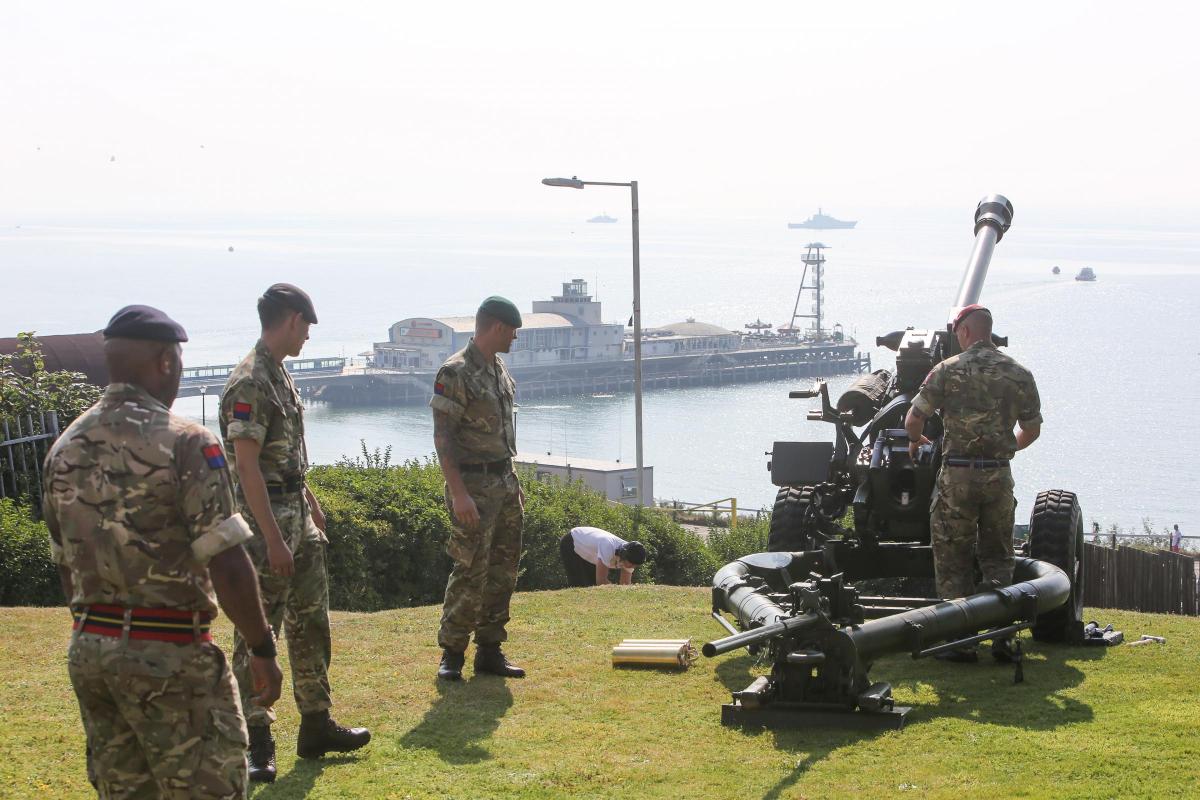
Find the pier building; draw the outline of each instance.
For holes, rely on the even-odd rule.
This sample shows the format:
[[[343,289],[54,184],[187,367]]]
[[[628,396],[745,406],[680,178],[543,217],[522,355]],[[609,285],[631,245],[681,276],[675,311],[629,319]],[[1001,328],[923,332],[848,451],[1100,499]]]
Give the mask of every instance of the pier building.
[[[562,285],[562,293],[548,300],[532,302],[532,313],[523,315],[524,324],[510,353],[501,355],[509,367],[593,362],[622,359],[625,325],[618,323],[603,323],[601,317],[601,303],[593,299],[584,280],[575,279]],[[374,344],[372,366],[385,369],[436,369],[451,355],[466,346],[474,332],[474,315],[432,318],[408,318],[395,323],[389,328],[388,341]]]

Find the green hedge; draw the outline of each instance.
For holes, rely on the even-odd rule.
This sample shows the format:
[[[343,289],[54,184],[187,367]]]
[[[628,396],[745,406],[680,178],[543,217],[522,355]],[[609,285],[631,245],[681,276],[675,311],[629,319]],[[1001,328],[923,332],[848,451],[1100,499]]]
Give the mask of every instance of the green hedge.
[[[368,458],[310,470],[310,485],[324,507],[328,523],[331,606],[348,610],[373,610],[441,602],[451,563],[443,548],[451,530],[449,514],[444,502],[442,476],[437,463],[410,461],[398,466],[387,465],[386,459]],[[636,509],[609,504],[603,497],[577,484],[535,481],[527,474],[523,479],[526,495],[523,552],[517,590],[556,589],[567,585],[559,554],[559,538],[574,526],[591,525],[609,530],[625,539],[636,538],[645,543],[652,557],[635,574],[636,581],[688,585],[707,585],[718,564],[701,541],[672,522],[665,513],[645,509],[639,521]]]
[[[8,499],[0,499],[0,606],[23,605],[49,606],[65,604],[57,571],[51,559],[49,533],[44,523],[34,518],[28,509]]]
[[[451,564],[443,549],[451,529],[440,469],[432,460],[391,465],[386,455],[364,453],[364,458],[311,469],[310,486],[323,505],[328,521],[331,606],[337,609],[366,611],[441,603]],[[710,546],[672,521],[665,512],[614,505],[578,483],[540,482],[525,474],[526,506],[519,590],[561,589],[567,583],[559,555],[559,538],[574,526],[590,525],[607,529],[626,539],[638,539],[646,545],[651,557],[635,574],[635,581],[681,585],[707,585],[718,566],[746,553],[765,550],[766,525],[744,524],[735,532],[713,531]],[[54,605],[63,603],[56,570],[50,560],[48,532],[27,510],[9,501],[0,501],[0,605]]]

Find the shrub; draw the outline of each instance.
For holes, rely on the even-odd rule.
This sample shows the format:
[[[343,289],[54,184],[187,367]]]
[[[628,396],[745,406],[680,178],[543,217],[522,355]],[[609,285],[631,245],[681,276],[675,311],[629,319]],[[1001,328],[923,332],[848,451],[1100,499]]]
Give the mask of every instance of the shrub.
[[[769,516],[751,521],[740,519],[737,529],[711,529],[708,539],[708,549],[719,566],[745,555],[767,551],[767,545],[769,530]]]
[[[369,453],[364,446],[361,458],[343,459],[334,465],[315,467],[309,472],[310,485],[324,508],[328,523],[331,606],[348,610],[368,610],[440,603],[452,563],[443,550],[451,529],[440,468],[433,460],[411,461],[392,467],[387,453]],[[651,556],[636,574],[636,581],[705,586],[717,565],[700,540],[677,526],[662,512],[614,505],[579,483],[539,482],[527,474],[522,477],[526,500],[518,590],[560,589],[567,584],[559,556],[559,538],[574,526],[589,525],[604,528],[626,539],[637,538],[647,546]]]
[[[10,499],[0,499],[0,605],[6,606],[23,605],[49,606],[65,604],[56,567],[51,560],[49,532],[44,523],[35,519],[29,510],[16,504]]]
[[[389,452],[368,452],[364,446],[361,457],[311,469],[308,479],[326,514],[329,540],[330,605],[335,609],[363,611],[441,603],[452,563],[443,550],[451,529],[440,467],[430,459],[391,465]],[[560,589],[567,584],[559,554],[559,539],[572,528],[583,524],[604,528],[627,540],[638,539],[646,545],[650,557],[635,573],[636,582],[706,586],[720,563],[766,548],[756,546],[735,553],[749,534],[713,532],[723,544],[713,555],[701,540],[674,523],[666,512],[615,505],[579,483],[538,482],[528,473],[522,477],[526,501],[518,590]],[[56,569],[50,561],[48,531],[29,512],[7,500],[0,504],[0,604],[62,604]]]

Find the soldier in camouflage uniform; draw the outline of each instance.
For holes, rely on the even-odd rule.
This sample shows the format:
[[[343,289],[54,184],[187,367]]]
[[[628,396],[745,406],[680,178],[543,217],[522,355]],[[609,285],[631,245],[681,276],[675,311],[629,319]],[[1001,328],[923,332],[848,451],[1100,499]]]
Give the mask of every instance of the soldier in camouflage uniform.
[[[242,798],[246,791],[246,731],[237,684],[209,630],[219,602],[256,653],[245,681],[260,693],[252,701],[270,706],[279,696],[281,678],[272,635],[262,611],[254,569],[241,545],[252,535],[242,516],[234,511],[228,471],[220,444],[205,428],[168,412],[178,389],[181,366],[179,343],[187,339],[183,329],[161,312],[141,305],[120,310],[104,330],[106,361],[113,381],[100,400],[65,431],[47,455],[43,504],[53,553],[75,621],[67,663],[87,736],[89,778],[102,798]]]
[[[287,641],[294,696],[302,717],[296,752],[303,758],[317,758],[330,751],[347,752],[362,747],[371,739],[367,729],[340,727],[330,716],[331,703],[328,670],[331,655],[325,525],[321,507],[305,483],[307,460],[304,440],[303,409],[293,381],[282,360],[299,354],[317,317],[307,293],[289,284],[274,284],[257,302],[263,332],[255,347],[232,371],[221,398],[220,427],[235,479],[237,501],[254,534],[246,546],[260,576],[260,587],[268,620],[277,627],[282,623]],[[250,780],[272,782],[276,774],[274,741],[269,729],[276,716],[270,708],[248,710]],[[241,681],[249,661],[244,641],[235,636],[234,670]]]
[[[433,410],[435,446],[446,482],[445,496],[453,528],[446,550],[454,562],[447,585],[438,642],[443,651],[438,677],[448,680],[460,680],[471,633],[476,637],[475,672],[522,678],[526,672],[507,660],[500,647],[505,640],[511,595],[515,588],[521,547],[524,497],[511,460],[516,453],[514,419],[515,385],[499,353],[508,351],[522,323],[519,311],[509,300],[493,296],[484,301],[476,315],[475,335],[465,348],[451,356],[438,371],[430,404]]]
[[[957,314],[952,327],[962,352],[937,364],[927,376],[909,412],[905,425],[914,457],[919,446],[928,441],[922,434],[925,419],[941,409],[944,422],[943,458],[931,510],[931,535],[938,592],[942,598],[964,597],[976,592],[975,567],[977,559],[984,588],[1011,584],[1013,565],[1014,486],[1009,463],[1015,452],[1029,446],[1038,437],[1042,420],[1038,392],[1032,373],[992,344],[992,317],[987,308],[969,304]]]

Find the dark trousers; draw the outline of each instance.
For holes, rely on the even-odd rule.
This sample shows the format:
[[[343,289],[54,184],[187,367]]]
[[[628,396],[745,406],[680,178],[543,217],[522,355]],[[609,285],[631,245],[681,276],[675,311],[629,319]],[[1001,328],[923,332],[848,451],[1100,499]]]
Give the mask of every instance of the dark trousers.
[[[587,561],[575,552],[572,534],[569,532],[560,539],[560,553],[568,581],[568,587],[586,587],[595,585],[595,565]]]

